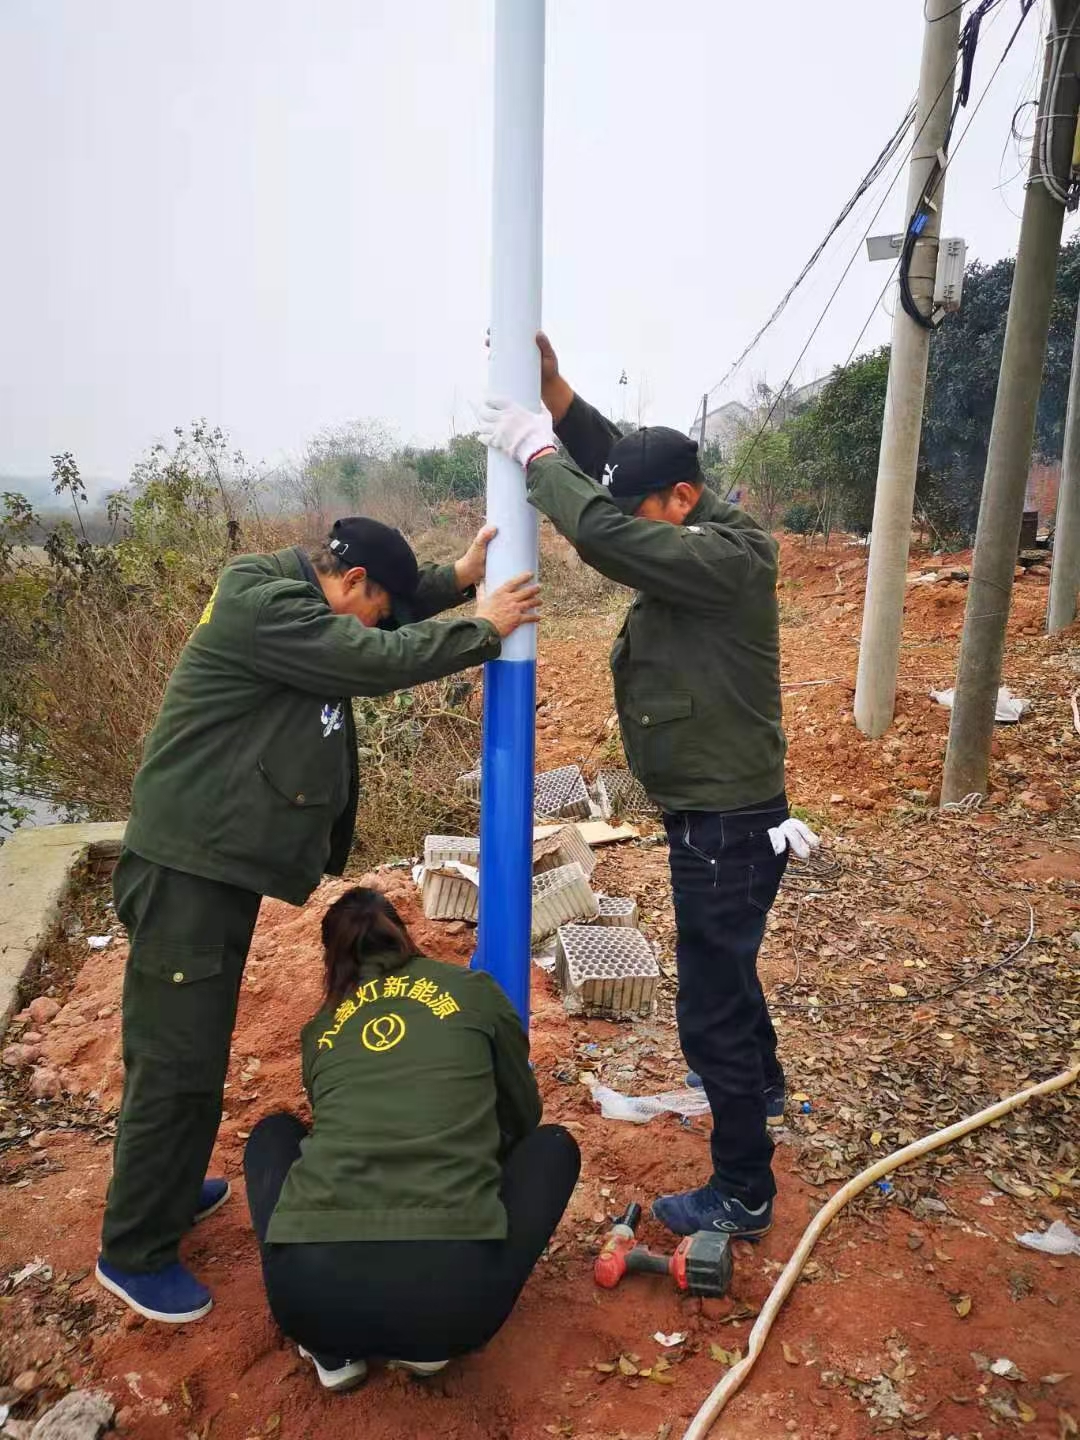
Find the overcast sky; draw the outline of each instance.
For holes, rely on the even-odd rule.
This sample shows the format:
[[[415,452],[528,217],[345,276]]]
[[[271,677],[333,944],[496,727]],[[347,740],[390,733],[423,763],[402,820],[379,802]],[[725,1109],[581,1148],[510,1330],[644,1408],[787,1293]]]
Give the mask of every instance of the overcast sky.
[[[2,0],[0,21],[0,474],[48,472],[51,452],[73,449],[85,474],[122,482],[147,444],[197,415],[223,425],[252,460],[268,462],[298,451],[319,428],[358,417],[382,417],[402,439],[433,442],[472,424],[468,401],[482,392],[488,298],[493,0]],[[718,380],[784,291],[903,114],[917,84],[923,0],[776,0],[769,6],[700,0],[548,0],[544,317],[572,384],[605,408],[617,406],[625,367],[624,407],[632,419],[688,426],[705,388]],[[1036,88],[1042,18],[1036,6],[958,151],[947,181],[945,232],[966,237],[970,255],[991,260],[1014,251],[1024,187],[1009,122]],[[753,379],[783,380],[863,231],[884,185],[859,209],[796,302],[724,396],[742,394]],[[805,381],[845,360],[886,278],[861,253],[796,377]],[[1019,0],[1005,0],[983,28],[969,114],[1019,17]],[[902,179],[872,229],[885,234],[904,225]],[[860,349],[888,339],[889,314],[880,306]]]

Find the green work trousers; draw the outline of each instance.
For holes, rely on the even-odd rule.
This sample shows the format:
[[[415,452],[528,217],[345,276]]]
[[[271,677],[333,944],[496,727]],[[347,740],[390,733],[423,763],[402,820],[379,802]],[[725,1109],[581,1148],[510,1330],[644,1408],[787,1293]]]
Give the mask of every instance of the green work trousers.
[[[123,1052],[125,1079],[102,1235],[102,1254],[108,1262],[130,1272],[153,1272],[177,1260],[179,1241],[191,1226],[221,1118],[224,1086],[241,980],[261,901],[258,894],[154,864],[125,849],[114,872],[113,887],[117,915],[128,931],[130,946],[123,991]]]

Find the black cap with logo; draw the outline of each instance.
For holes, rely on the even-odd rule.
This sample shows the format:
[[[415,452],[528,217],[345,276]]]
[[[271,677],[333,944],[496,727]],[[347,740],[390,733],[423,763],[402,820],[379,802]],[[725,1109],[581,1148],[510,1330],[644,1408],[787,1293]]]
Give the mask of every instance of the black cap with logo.
[[[665,426],[647,426],[619,439],[610,452],[601,480],[619,509],[632,515],[648,495],[682,482],[701,484],[704,480],[699,461],[697,443],[686,434]]]
[[[370,579],[385,589],[396,599],[409,600],[416,591],[419,575],[418,563],[411,546],[399,530],[365,517],[348,517],[335,521],[327,541],[328,547],[348,568],[363,567]]]

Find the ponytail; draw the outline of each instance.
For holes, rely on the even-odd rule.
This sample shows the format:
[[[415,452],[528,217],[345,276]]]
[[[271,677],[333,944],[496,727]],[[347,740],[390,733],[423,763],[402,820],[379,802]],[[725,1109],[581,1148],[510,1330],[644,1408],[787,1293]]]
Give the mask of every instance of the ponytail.
[[[359,984],[362,960],[378,954],[387,962],[382,966],[385,971],[396,969],[417,954],[419,950],[394,906],[377,890],[357,887],[346,892],[328,908],[323,917],[321,931],[324,950],[325,984],[324,1005],[338,1002]]]

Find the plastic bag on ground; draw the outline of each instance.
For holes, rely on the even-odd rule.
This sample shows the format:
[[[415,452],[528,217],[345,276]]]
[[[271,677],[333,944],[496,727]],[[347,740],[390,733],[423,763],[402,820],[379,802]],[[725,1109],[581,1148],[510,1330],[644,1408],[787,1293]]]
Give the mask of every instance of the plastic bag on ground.
[[[1061,1221],[1054,1221],[1045,1232],[1027,1232],[1016,1236],[1018,1243],[1026,1248],[1055,1256],[1080,1255],[1080,1237]]]
[[[1030,700],[1014,696],[1007,686],[1001,686],[998,693],[995,715],[995,721],[1002,723],[1016,723],[1031,706]],[[955,690],[951,687],[945,690],[939,691],[931,690],[930,695],[940,705],[951,710],[954,702]]]
[[[629,1096],[602,1085],[594,1085],[592,1089],[593,1098],[600,1107],[602,1118],[641,1124],[647,1123],[660,1114],[671,1113],[686,1117],[709,1113],[709,1103],[703,1090],[686,1087],[652,1096]]]

